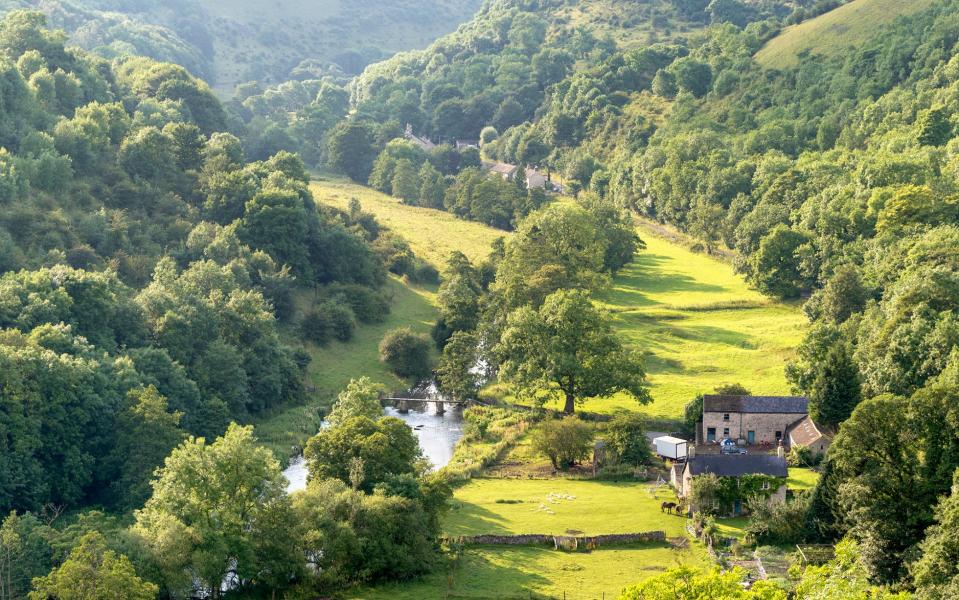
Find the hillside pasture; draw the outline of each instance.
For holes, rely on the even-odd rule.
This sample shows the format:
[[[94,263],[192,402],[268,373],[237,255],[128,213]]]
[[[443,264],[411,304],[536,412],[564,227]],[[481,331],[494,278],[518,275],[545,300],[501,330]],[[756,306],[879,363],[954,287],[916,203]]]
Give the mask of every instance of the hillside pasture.
[[[608,290],[598,295],[599,303],[612,313],[615,325],[626,343],[645,353],[653,403],[643,407],[624,395],[586,401],[581,408],[589,412],[610,413],[619,410],[641,410],[658,419],[681,418],[684,405],[698,394],[710,392],[721,384],[740,383],[756,394],[788,394],[790,389],[785,377],[785,367],[802,338],[806,321],[798,305],[774,301],[751,289],[727,262],[687,249],[680,241],[666,239],[649,227],[641,224],[639,232],[648,247],[613,280]]]
[[[877,30],[901,17],[919,12],[933,4],[935,0],[855,0],[820,16],[787,28],[782,33],[765,44],[755,57],[758,62],[767,68],[784,69],[797,65],[801,56],[808,53],[830,57],[839,55],[848,49],[852,49],[866,39],[874,35]]]

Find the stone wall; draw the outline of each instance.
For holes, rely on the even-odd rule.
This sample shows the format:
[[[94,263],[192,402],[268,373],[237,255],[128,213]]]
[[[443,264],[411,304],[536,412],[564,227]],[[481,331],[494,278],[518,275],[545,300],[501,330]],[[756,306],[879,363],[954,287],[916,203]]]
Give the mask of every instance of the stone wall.
[[[599,535],[595,536],[557,536],[542,534],[500,535],[452,536],[446,537],[448,541],[465,545],[511,545],[534,546],[551,546],[557,549],[564,549],[575,550],[581,548],[594,548],[606,545],[613,545],[658,542],[666,542],[666,536],[664,531],[653,531],[649,532]]]

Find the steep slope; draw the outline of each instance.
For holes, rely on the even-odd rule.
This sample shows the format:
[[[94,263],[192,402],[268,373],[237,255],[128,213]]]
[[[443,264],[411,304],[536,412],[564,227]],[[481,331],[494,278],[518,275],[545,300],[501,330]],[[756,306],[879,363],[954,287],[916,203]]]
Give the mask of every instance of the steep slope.
[[[778,36],[769,41],[756,55],[756,60],[767,68],[783,68],[798,65],[801,56],[807,53],[825,56],[835,56],[867,40],[880,28],[900,17],[918,12],[930,6],[936,0],[912,0],[905,2],[898,0],[855,0],[823,15],[786,29]]]
[[[176,62],[206,79],[223,93],[230,93],[236,84],[252,80],[283,81],[291,77],[291,71],[305,60],[307,68],[355,74],[369,63],[400,51],[423,47],[468,19],[480,5],[480,0],[393,0],[385,3],[374,0],[285,0],[277,3],[264,0],[173,0],[147,3],[134,0],[0,0],[0,12],[21,8],[41,10],[50,16],[52,25],[70,33],[72,43],[105,56],[136,54]]]

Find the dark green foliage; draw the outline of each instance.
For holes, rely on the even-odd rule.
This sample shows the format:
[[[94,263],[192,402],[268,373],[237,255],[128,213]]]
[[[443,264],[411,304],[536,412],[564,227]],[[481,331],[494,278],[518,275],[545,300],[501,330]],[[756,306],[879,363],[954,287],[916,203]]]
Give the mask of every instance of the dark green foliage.
[[[619,413],[607,425],[603,436],[607,448],[619,462],[635,466],[649,463],[651,457],[650,445],[646,434],[646,420],[641,414],[633,413]]]
[[[554,469],[566,470],[590,457],[592,446],[593,431],[591,426],[575,416],[568,416],[562,420],[549,419],[542,422],[533,432],[531,438],[532,449],[548,457]]]
[[[845,343],[838,343],[828,351],[819,367],[808,393],[809,399],[809,415],[818,423],[830,428],[836,428],[847,418],[862,399],[858,367],[854,361],[851,350]]]
[[[379,359],[389,366],[395,374],[401,377],[419,380],[429,376],[432,367],[431,352],[431,344],[428,336],[414,333],[410,327],[389,330],[379,344]]]
[[[420,451],[417,439],[407,425],[399,419],[388,417],[375,421],[367,417],[360,416],[351,418],[336,426],[322,431],[310,439],[303,453],[310,468],[311,482],[331,478],[340,480],[366,491],[372,491],[377,484],[385,482],[392,476],[417,473]],[[361,469],[359,478],[352,472],[358,463]]]
[[[344,121],[330,133],[327,151],[327,164],[334,170],[345,174],[355,181],[365,183],[369,177],[372,169],[376,151],[373,144],[373,138],[369,126],[364,123],[355,121]]]

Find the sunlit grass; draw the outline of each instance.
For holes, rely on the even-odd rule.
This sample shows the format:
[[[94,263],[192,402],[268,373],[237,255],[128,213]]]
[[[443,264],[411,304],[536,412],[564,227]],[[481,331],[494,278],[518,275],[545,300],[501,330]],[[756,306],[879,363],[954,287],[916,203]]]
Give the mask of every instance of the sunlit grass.
[[[365,187],[339,179],[317,179],[310,185],[316,202],[347,211],[352,198],[359,200],[364,211],[373,213],[379,222],[394,231],[409,242],[415,254],[441,269],[446,263],[449,255],[454,251],[460,251],[475,262],[483,261],[489,254],[494,240],[509,233],[477,223],[460,219],[447,212],[405,205],[399,200]]]
[[[806,490],[814,488],[818,482],[821,474],[811,468],[805,468],[791,467],[788,472],[787,487],[792,490]]]
[[[786,28],[781,34],[768,42],[756,55],[756,60],[766,67],[781,69],[797,65],[800,55],[807,51],[816,55],[835,56],[846,50],[850,50],[876,34],[877,30],[902,16],[918,12],[933,4],[934,0],[855,0],[836,9],[800,24]]]
[[[645,411],[655,418],[674,419],[681,417],[684,405],[698,394],[710,392],[721,384],[740,383],[756,394],[785,394],[791,391],[783,373],[803,335],[806,319],[796,304],[785,304],[768,299],[749,287],[728,263],[691,251],[678,243],[657,236],[645,227],[639,232],[647,245],[634,262],[622,271],[607,291],[598,296],[600,303],[613,314],[615,325],[626,343],[646,353],[653,403],[643,407],[627,396],[590,400],[583,404],[583,410],[604,413],[622,409]]]
[[[706,552],[697,543],[686,549],[676,549],[664,544],[634,546],[573,553],[537,547],[479,547],[466,549],[452,573],[439,572],[417,582],[358,589],[346,593],[343,597],[353,600],[415,600],[452,598],[470,600],[513,599],[520,600],[537,599],[600,600],[617,598],[624,588],[660,574],[670,568],[680,566],[707,568]]]
[[[518,479],[475,479],[455,491],[453,507],[444,522],[444,530],[451,535],[508,534],[539,534],[562,535],[572,532],[589,535],[654,531],[664,531],[669,538],[683,536],[685,517],[662,512],[661,503],[665,501],[676,502],[676,497],[671,487],[644,483],[619,483],[596,481],[553,479],[524,480]]]

